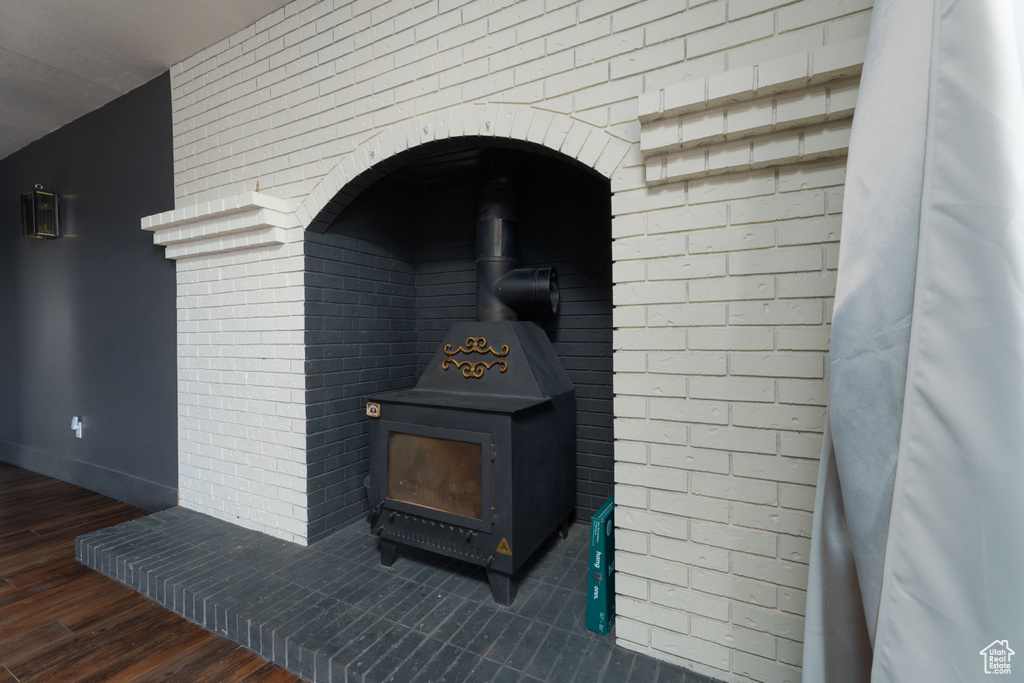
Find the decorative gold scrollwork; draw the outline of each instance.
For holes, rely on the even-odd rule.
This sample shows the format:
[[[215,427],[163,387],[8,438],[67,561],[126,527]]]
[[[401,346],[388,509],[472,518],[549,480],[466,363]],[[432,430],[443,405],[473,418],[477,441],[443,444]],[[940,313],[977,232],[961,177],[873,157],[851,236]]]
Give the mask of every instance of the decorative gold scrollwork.
[[[501,350],[497,351],[492,347],[487,345],[486,337],[467,337],[465,348],[461,346],[453,350],[450,344],[446,344],[444,350],[446,357],[442,362],[442,369],[447,370],[453,366],[461,371],[462,375],[466,378],[480,378],[493,366],[497,365],[500,372],[504,373],[509,366],[504,358],[510,353],[508,345],[502,345]],[[482,354],[489,354],[497,358],[492,361],[471,361],[467,360],[459,361],[452,357],[461,354],[475,353]]]

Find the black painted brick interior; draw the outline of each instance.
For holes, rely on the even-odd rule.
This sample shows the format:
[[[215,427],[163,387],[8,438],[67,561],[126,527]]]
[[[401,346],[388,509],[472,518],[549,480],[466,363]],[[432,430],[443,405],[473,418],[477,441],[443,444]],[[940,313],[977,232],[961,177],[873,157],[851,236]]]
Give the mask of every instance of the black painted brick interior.
[[[706,676],[615,646],[614,633],[603,637],[584,628],[587,574],[588,526],[573,525],[566,540],[551,538],[519,572],[519,595],[509,608],[493,603],[483,568],[402,546],[392,567],[380,566],[377,540],[361,522],[352,524],[305,548],[177,507],[81,536],[76,541],[77,560],[129,586],[180,615],[251,650],[313,683],[380,683],[384,681],[467,683],[497,682],[562,683],[712,683]]]
[[[414,385],[453,321],[475,319],[475,227],[479,176],[471,174],[415,185],[394,177],[379,181],[353,201],[325,234],[307,233],[307,401],[309,414],[310,538],[314,539],[367,510],[362,482],[368,471],[368,429],[364,409],[366,395]],[[520,240],[522,266],[555,266],[559,274],[562,304],[559,316],[541,321],[577,390],[577,520],[586,520],[611,495],[613,482],[610,195],[607,180],[549,157],[534,157],[521,187]]]
[[[306,272],[307,446],[310,540],[358,516],[367,506],[362,482],[368,471],[367,454],[369,439],[364,408],[367,394],[407,387],[415,383],[415,337],[416,297],[414,251],[408,235],[411,227],[407,203],[382,204],[372,201],[349,207],[343,231],[307,234],[305,249]],[[383,181],[367,195],[372,200],[390,188],[391,181]],[[378,221],[391,227],[381,231]]]

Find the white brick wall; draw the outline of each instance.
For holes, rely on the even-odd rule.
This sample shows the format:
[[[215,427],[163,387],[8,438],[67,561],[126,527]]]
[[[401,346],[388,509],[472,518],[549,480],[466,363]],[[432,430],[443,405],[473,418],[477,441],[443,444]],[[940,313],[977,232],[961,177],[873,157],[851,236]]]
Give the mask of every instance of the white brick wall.
[[[306,540],[306,476],[303,267],[302,242],[181,259],[177,265],[178,299],[179,490],[181,505],[301,544]]]
[[[828,330],[849,126],[864,49],[863,36],[668,86],[639,96],[640,142],[648,188],[615,195],[616,220],[633,217],[614,243],[617,446],[616,493],[619,517],[619,643],[727,680],[798,680],[813,492],[825,414]],[[631,441],[627,460],[621,457],[624,441]]]
[[[497,135],[537,142],[580,160],[612,179],[617,493],[619,505],[618,643],[729,681],[798,680],[810,512],[825,397],[825,367],[848,133],[871,3],[827,0],[421,0],[298,0],[172,69],[176,199],[183,211],[254,191],[292,203],[296,225],[284,225],[271,239],[233,252],[224,241],[178,260],[182,503],[301,543],[305,537],[301,306],[301,230],[351,177],[399,151],[434,139],[470,134]]]

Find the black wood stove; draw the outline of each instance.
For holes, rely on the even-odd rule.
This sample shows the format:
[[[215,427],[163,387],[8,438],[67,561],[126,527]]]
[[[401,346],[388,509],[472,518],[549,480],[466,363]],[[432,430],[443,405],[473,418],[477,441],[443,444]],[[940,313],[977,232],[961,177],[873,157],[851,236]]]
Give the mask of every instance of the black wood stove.
[[[477,322],[458,323],[453,326],[414,388],[370,397],[366,410],[371,420],[370,524],[381,540],[381,563],[392,564],[398,543],[417,547],[485,566],[493,597],[499,604],[511,605],[517,588],[512,576],[547,537],[567,521],[575,505],[575,391],[544,331],[533,322],[517,320],[519,313],[542,307],[558,311],[557,279],[553,269],[518,269],[514,192],[508,179],[499,175],[484,185],[477,228]]]

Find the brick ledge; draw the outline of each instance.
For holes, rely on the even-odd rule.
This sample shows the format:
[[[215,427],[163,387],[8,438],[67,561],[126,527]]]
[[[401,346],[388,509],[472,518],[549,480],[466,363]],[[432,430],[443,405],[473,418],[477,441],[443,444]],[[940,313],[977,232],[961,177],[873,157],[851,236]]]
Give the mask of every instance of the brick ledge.
[[[287,243],[289,229],[299,227],[299,221],[295,214],[296,202],[280,199],[256,192],[249,192],[141,218],[141,228],[154,233],[154,244],[166,246],[165,257],[173,260]]]

